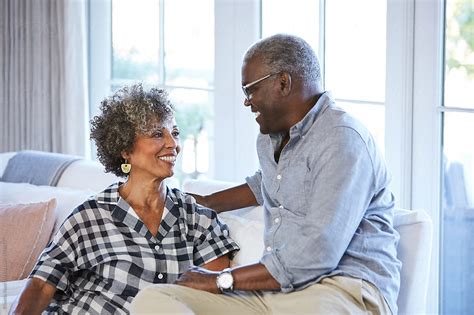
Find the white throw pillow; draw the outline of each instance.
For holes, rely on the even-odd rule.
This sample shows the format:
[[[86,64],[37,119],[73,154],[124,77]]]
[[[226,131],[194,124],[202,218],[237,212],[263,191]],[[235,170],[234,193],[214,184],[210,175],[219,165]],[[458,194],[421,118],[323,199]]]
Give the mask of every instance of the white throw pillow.
[[[260,261],[264,248],[263,237],[264,225],[262,221],[251,220],[232,214],[232,212],[228,212],[219,214],[219,219],[223,222],[228,225],[231,238],[239,245],[240,250],[234,258],[231,264],[232,266],[239,265],[244,265],[256,263]]]
[[[248,207],[219,214],[220,219],[229,226],[230,231],[230,235],[236,243],[240,246],[240,250],[234,258],[231,265],[244,265],[259,262],[263,254],[264,244],[263,240],[264,226],[263,220],[264,212],[263,207],[258,206],[256,207]],[[216,180],[200,179],[202,180],[186,180],[183,184],[183,191],[196,194],[205,195],[239,185],[238,183],[228,182]]]
[[[42,186],[38,186],[26,183],[14,183],[0,182],[0,204],[16,204],[21,203],[44,202],[54,198],[56,199],[57,203],[55,211],[55,224],[53,230],[53,235],[55,234],[64,220],[74,208],[81,204],[91,196],[95,194],[95,192],[88,190],[78,190],[62,187]]]

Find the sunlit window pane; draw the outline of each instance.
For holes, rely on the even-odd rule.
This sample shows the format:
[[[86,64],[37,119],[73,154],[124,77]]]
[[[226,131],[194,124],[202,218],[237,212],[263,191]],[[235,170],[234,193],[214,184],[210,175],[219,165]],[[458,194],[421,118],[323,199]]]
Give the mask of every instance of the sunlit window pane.
[[[471,144],[470,138],[474,133],[474,114],[466,112],[446,112],[444,116],[443,137],[442,227],[441,254],[441,314],[469,314],[474,307],[472,296],[474,289],[474,237],[474,148]],[[474,108],[474,2],[470,0],[446,0],[445,59],[444,106],[448,107],[469,108]]]
[[[441,314],[469,314],[474,307],[474,301],[471,296],[474,291],[474,235],[474,188],[473,184],[474,174],[474,146],[470,145],[469,135],[474,135],[474,114],[453,112],[444,114],[443,174],[442,217],[442,255],[441,259],[442,285],[442,307]]]
[[[214,84],[214,0],[166,0],[165,3],[165,66],[166,70],[165,85],[205,88],[212,88]]]
[[[209,171],[210,160],[209,143],[210,139],[209,130],[213,130],[210,125],[212,118],[213,93],[207,91],[187,89],[172,89],[169,96],[176,108],[176,118],[178,126],[180,130],[180,136],[182,151],[175,170],[178,178],[192,177],[195,178]]]
[[[299,36],[306,40],[313,48],[317,53],[319,48],[319,1],[315,0],[262,0],[262,37],[266,37],[278,33],[285,33]]]
[[[112,0],[112,46],[113,50],[112,71],[112,79],[117,80],[126,80],[131,79],[159,83],[159,1],[151,0]]]
[[[449,0],[446,4],[446,24],[445,69],[446,73],[445,78],[445,106],[456,107],[474,108],[474,0]]]
[[[365,125],[370,132],[374,138],[380,151],[384,154],[385,121],[385,107],[381,105],[377,105],[360,103],[354,103],[337,101],[337,106],[342,108],[351,114]]]
[[[326,88],[334,92],[336,98],[381,102],[385,102],[385,75],[386,23],[386,0],[331,0],[326,2],[326,34],[325,39],[326,45],[325,54],[326,62],[325,66]]]

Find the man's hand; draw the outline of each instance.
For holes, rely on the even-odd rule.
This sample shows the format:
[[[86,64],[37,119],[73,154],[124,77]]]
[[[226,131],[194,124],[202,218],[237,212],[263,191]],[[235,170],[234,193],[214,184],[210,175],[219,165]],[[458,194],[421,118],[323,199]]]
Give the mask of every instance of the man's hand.
[[[176,284],[184,286],[217,294],[222,292],[218,288],[216,282],[216,278],[219,273],[207,270],[196,266],[194,266],[180,276],[175,282]]]

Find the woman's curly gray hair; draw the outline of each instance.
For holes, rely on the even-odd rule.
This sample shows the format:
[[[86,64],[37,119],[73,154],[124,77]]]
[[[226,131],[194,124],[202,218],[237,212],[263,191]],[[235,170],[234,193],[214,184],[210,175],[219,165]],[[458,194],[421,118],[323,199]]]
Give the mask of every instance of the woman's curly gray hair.
[[[111,172],[118,176],[122,177],[126,176],[121,172],[121,165],[124,161],[121,154],[123,151],[128,152],[132,150],[136,135],[148,135],[152,133],[157,124],[174,117],[174,107],[168,99],[168,94],[164,90],[155,88],[145,91],[140,83],[129,87],[124,87],[108,98],[102,101],[100,107],[101,113],[91,119],[91,139],[95,140],[97,148],[97,155],[99,160],[105,167],[106,172]]]

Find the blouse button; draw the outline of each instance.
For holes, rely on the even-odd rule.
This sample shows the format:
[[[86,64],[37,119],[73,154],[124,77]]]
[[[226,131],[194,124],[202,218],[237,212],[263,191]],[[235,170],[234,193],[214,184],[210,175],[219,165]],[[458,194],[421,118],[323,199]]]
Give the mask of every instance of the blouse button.
[[[269,245],[266,249],[266,251],[270,252],[272,249]]]
[[[156,245],[155,248],[156,251],[159,251],[160,249],[160,245]]]
[[[158,279],[161,279],[159,280],[163,279],[163,274],[161,273],[158,274]]]
[[[280,219],[279,218],[275,218],[274,221],[275,223],[279,223]]]
[[[281,180],[282,176],[283,175],[278,174],[276,178],[279,180]]]

